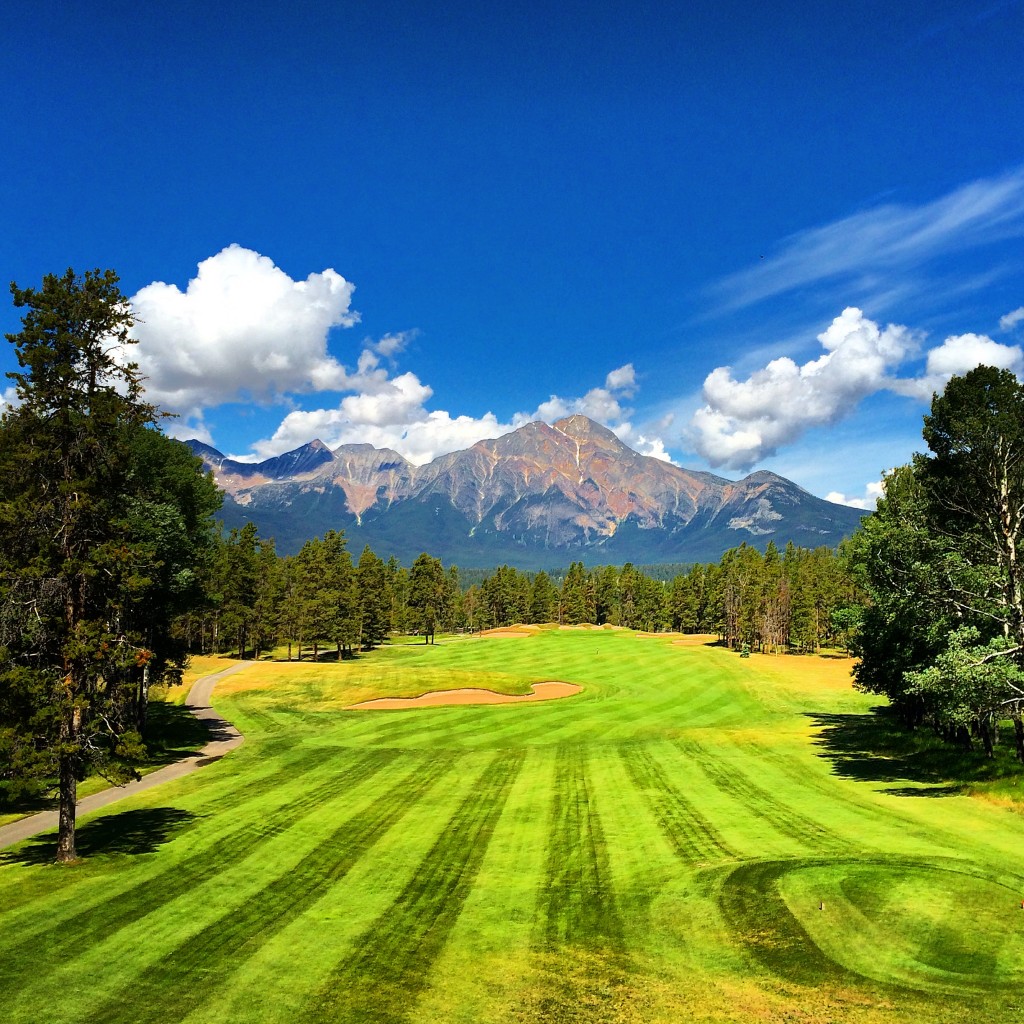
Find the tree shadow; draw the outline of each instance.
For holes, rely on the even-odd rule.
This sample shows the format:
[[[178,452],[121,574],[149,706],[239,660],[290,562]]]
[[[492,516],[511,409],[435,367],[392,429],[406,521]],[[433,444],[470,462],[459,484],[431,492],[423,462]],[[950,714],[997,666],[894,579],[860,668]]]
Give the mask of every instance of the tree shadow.
[[[200,749],[213,739],[223,738],[211,734],[219,730],[210,727],[213,723],[197,719],[185,705],[153,700],[148,706],[145,739],[148,755],[145,765],[161,766],[175,762]]]
[[[806,713],[818,730],[813,742],[820,756],[831,763],[833,774],[843,778],[875,783],[895,783],[885,792],[899,796],[938,797],[962,793],[973,785],[1020,774],[1021,768],[1007,751],[1001,749],[994,760],[987,759],[981,751],[969,751],[946,742],[927,729],[906,730],[888,708],[879,706],[864,714]]]
[[[126,811],[94,819],[76,829],[76,850],[80,859],[100,854],[116,854],[133,855],[153,853],[198,816],[191,812],[176,808],[152,808]],[[35,837],[18,848],[0,852],[0,864],[41,865],[51,863],[55,860],[57,832],[49,832]]]

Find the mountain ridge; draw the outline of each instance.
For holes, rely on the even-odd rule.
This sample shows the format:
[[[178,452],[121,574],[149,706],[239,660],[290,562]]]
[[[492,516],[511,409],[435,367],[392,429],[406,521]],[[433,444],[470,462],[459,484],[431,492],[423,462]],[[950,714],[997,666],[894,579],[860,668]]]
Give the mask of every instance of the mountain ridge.
[[[354,549],[368,542],[378,554],[409,560],[423,550],[459,565],[480,566],[512,561],[526,569],[562,565],[573,559],[588,562],[639,562],[717,560],[722,551],[746,541],[762,548],[771,539],[780,547],[790,540],[805,546],[834,545],[857,526],[863,512],[820,499],[779,475],[763,470],[737,481],[679,467],[634,451],[604,426],[577,413],[551,424],[536,420],[508,433],[417,466],[392,449],[379,449],[367,444],[345,444],[331,450],[319,439],[259,463],[241,463],[198,441],[185,442],[202,460],[225,492],[224,522],[231,527],[252,518],[263,535],[275,535],[281,552],[293,552],[307,539],[331,528],[345,530]]]

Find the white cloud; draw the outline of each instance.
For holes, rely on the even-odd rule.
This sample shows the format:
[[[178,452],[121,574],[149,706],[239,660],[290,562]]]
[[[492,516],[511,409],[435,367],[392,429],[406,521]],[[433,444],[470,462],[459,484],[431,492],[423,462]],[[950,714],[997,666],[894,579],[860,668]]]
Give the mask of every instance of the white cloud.
[[[1001,330],[1006,331],[1010,331],[1024,320],[1024,306],[1021,306],[1000,318],[999,325]]]
[[[18,400],[17,389],[15,384],[5,388],[0,398],[0,414],[9,409],[14,409],[20,404]]]
[[[625,397],[630,398],[634,396],[636,389],[636,378],[633,363],[628,363],[609,372],[606,378],[605,388],[611,391],[618,391]]]
[[[988,365],[1016,371],[1021,367],[1022,351],[1020,346],[1007,346],[996,342],[987,336],[969,333],[961,335],[948,337],[941,346],[930,350],[927,357],[926,372],[929,376],[940,375],[947,378],[955,374],[963,374],[980,365]]]
[[[417,336],[418,331],[414,329],[408,331],[389,333],[373,345],[373,350],[388,359],[392,359],[405,349],[410,340]]]
[[[893,285],[893,275],[901,272],[912,273],[937,256],[1024,235],[1024,167],[1004,175],[975,181],[931,202],[915,206],[889,203],[789,236],[777,253],[749,268],[724,278],[711,290],[724,311],[735,310],[807,285],[828,280],[875,289],[882,283],[904,297],[923,286],[902,280]]]
[[[580,398],[568,398],[554,395],[533,411],[516,412],[507,423],[490,412],[478,417],[452,414],[444,410],[428,410],[426,404],[434,392],[410,371],[388,379],[373,351],[363,351],[353,383],[361,384],[359,393],[345,396],[335,408],[289,412],[272,436],[254,444],[255,457],[266,458],[297,447],[318,437],[331,448],[350,443],[367,443],[396,450],[415,464],[424,464],[441,455],[470,447],[479,440],[498,437],[536,419],[551,422],[578,412],[632,436],[632,444],[645,454],[669,460],[660,438],[634,434],[615,392],[625,396],[635,390],[635,377],[632,366],[619,367],[607,374],[605,387],[592,389]]]
[[[734,379],[730,367],[718,367],[705,379],[703,393],[705,404],[691,419],[691,444],[713,465],[745,470],[798,437],[810,427],[832,424],[851,412],[863,398],[884,386],[890,372],[918,347],[919,336],[903,326],[889,324],[884,329],[864,316],[861,310],[849,306],[818,338],[826,353],[800,366],[787,356],[775,359],[743,381]]]
[[[532,418],[552,422],[558,419],[575,414],[583,414],[609,427],[624,420],[632,412],[620,404],[619,398],[632,398],[636,390],[635,372],[631,363],[608,372],[604,386],[591,389],[583,397],[567,398],[553,395],[538,407]]]
[[[837,491],[832,491],[825,495],[825,500],[859,509],[873,511],[876,507],[878,499],[883,496],[884,490],[883,482],[879,480],[867,484],[864,495],[860,497],[854,496],[847,496]]]
[[[154,281],[130,299],[138,321],[133,333],[139,344],[130,352],[146,378],[147,397],[165,409],[201,421],[202,409],[244,397],[266,399],[292,392],[347,389],[352,381],[347,371],[327,350],[328,333],[334,327],[351,327],[360,317],[350,308],[354,286],[331,268],[308,276],[304,281],[294,281],[266,256],[234,244],[200,263],[196,274],[183,293],[176,285]]]
[[[1024,366],[1024,354],[1020,346],[1010,346],[1001,344],[984,335],[967,333],[948,337],[940,345],[928,351],[924,376],[918,378],[893,380],[889,385],[890,389],[900,394],[927,400],[936,392],[941,392],[952,376],[965,374],[979,365],[990,365],[1019,374]]]

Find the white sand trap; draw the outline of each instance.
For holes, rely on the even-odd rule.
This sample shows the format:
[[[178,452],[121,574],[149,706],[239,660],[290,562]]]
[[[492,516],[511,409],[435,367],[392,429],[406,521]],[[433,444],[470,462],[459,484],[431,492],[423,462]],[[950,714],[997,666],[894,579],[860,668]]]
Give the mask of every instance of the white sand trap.
[[[531,686],[531,693],[523,695],[509,695],[482,688],[463,688],[428,692],[417,697],[401,698],[381,698],[364,701],[350,706],[349,709],[399,709],[453,705],[483,705],[534,702],[561,698],[574,695],[582,691],[582,686],[566,682],[550,681],[536,683]]]

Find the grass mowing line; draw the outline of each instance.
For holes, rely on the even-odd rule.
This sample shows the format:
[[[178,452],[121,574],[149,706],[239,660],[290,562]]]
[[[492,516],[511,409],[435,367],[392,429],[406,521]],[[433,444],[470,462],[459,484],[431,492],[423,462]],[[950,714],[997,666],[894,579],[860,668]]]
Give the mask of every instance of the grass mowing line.
[[[549,836],[543,907],[542,947],[551,950],[566,945],[595,946],[622,951],[623,929],[616,903],[603,832],[588,786],[585,753],[580,747],[563,747],[559,752]]]
[[[724,764],[715,750],[704,747],[692,740],[678,740],[674,743],[686,756],[692,759],[706,776],[718,789],[743,803],[751,815],[762,819],[775,831],[805,847],[812,846],[812,852],[851,852],[853,845],[850,840],[784,803],[769,790],[753,782],[741,769],[737,760],[733,759]]]
[[[567,745],[559,749],[549,831],[544,887],[533,966],[537,975],[536,990],[524,1005],[522,1017],[552,1022],[617,1020],[629,996],[630,961],[626,952],[623,925],[613,885],[605,839],[587,775],[586,749]]]
[[[81,1020],[81,1024],[159,1024],[182,1020],[231,983],[231,973],[348,874],[354,865],[423,798],[425,794],[453,769],[453,762],[437,759],[426,765],[418,758],[415,767],[384,796],[337,827],[285,874],[275,879],[252,899],[207,924],[201,933],[184,941],[152,967]]]
[[[318,747],[304,749],[295,756],[281,759],[274,758],[272,770],[264,774],[244,774],[242,783],[237,773],[233,773],[221,780],[218,789],[226,787],[226,792],[204,799],[204,814],[216,814],[224,810],[237,810],[243,800],[247,803],[277,789],[284,783],[290,783],[300,777],[305,776],[336,759],[349,753],[346,748],[339,747],[329,748]],[[265,747],[260,747],[261,758],[267,756]],[[238,791],[243,786],[242,801]]]
[[[341,1021],[370,1020],[380,1023],[403,1021],[428,983],[431,968],[440,955],[478,873],[492,835],[526,756],[521,750],[499,753],[484,770],[473,790],[464,799],[422,863],[421,869],[402,891],[389,910],[353,943],[354,955],[339,964],[311,1002],[304,1019],[310,1021]]]
[[[660,829],[679,859],[685,863],[694,865],[736,856],[736,851],[730,848],[713,826],[681,792],[671,784],[664,770],[655,760],[647,749],[638,745],[620,747],[620,757],[632,782],[645,799]]]
[[[199,848],[155,877],[145,878],[96,906],[75,909],[71,916],[58,921],[48,920],[39,928],[19,932],[14,942],[0,945],[0,956],[13,971],[0,979],[0,1000],[14,989],[22,988],[33,967],[39,965],[40,949],[45,949],[47,958],[58,958],[84,946],[93,944],[157,911],[166,903],[216,877],[223,869],[224,863],[232,863],[256,854],[262,842],[273,838],[304,817],[317,812],[322,803],[337,793],[340,786],[354,787],[372,778],[390,764],[397,755],[371,752],[295,800],[263,816],[258,825],[248,823],[229,832],[209,845]],[[17,967],[23,965],[24,973]]]
[[[788,756],[777,748],[755,740],[744,746],[757,751],[757,756],[785,781],[813,793],[829,807],[830,817],[834,818],[837,804],[860,820],[859,825],[863,829],[864,819],[870,819],[874,826],[880,824],[890,829],[898,829],[905,839],[907,826],[912,827],[921,843],[928,848],[921,853],[941,853],[945,855],[958,855],[963,843],[951,838],[949,833],[897,808],[879,803],[876,791],[853,786],[809,768],[792,755]],[[926,791],[922,791],[921,797],[931,799]],[[743,746],[736,744],[738,750],[744,750]]]
[[[202,818],[214,817],[217,811],[230,808],[233,813],[244,815],[247,808],[267,794],[276,790],[285,782],[296,782],[338,756],[340,749],[336,748],[328,752],[318,752],[295,763],[291,760],[265,776],[257,776],[253,783],[245,782],[243,794],[238,794],[239,780],[232,774],[224,779],[232,786],[229,792],[203,805]],[[50,864],[56,841],[55,833],[43,833],[10,850],[0,852],[0,866],[28,863]],[[130,809],[122,809],[90,818],[80,825],[77,835],[80,848],[87,851],[95,833],[108,831],[111,825],[124,815],[136,813]],[[68,892],[95,878],[88,870],[72,872],[63,871],[62,888]],[[4,911],[7,915],[37,898],[39,894],[29,889],[20,895],[6,894]],[[25,929],[34,926],[19,924],[15,918],[11,923],[10,932],[25,936]],[[66,905],[77,913],[81,908],[81,902],[68,900]],[[174,804],[188,802],[180,793]],[[102,842],[97,841],[98,852],[103,852]],[[196,822],[195,828],[201,831],[202,825]],[[51,916],[50,927],[56,923]],[[190,775],[188,781],[199,777]],[[0,951],[4,948],[0,937]],[[104,899],[112,898],[108,892]],[[188,867],[188,859],[183,866]]]

